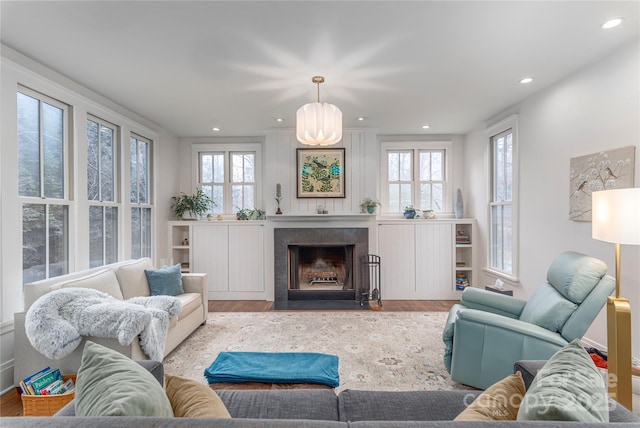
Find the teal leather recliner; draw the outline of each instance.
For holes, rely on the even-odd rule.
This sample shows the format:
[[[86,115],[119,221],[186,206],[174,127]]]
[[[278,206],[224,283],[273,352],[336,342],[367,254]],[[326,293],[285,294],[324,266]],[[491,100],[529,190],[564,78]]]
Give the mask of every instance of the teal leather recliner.
[[[606,302],[608,297],[615,290],[615,280],[607,274],[607,265],[598,259],[574,252],[564,252],[554,260],[547,273],[547,280],[528,301],[476,288],[468,288],[463,291],[460,303],[451,308],[443,333],[445,346],[444,363],[454,381],[478,388],[485,389],[513,372],[514,363],[519,360],[545,360],[574,339],[582,337]]]

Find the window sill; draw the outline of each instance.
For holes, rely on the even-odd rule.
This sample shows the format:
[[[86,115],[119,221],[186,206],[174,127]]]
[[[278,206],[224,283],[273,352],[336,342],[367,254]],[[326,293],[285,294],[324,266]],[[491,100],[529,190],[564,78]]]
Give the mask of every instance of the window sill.
[[[520,286],[520,282],[518,277],[512,276],[499,271],[494,270],[487,268],[483,268],[484,272],[489,276],[495,278],[503,280],[508,285],[516,287],[516,286]]]

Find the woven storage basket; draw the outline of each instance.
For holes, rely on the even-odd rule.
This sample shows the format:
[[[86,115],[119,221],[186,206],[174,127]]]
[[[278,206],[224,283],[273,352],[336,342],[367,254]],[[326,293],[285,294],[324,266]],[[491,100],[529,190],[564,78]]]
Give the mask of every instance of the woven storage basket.
[[[65,394],[47,395],[43,396],[39,395],[26,395],[22,394],[21,397],[23,408],[23,416],[51,416],[75,398],[75,391]],[[67,375],[62,375],[64,380],[72,379],[75,385],[76,379],[76,374],[69,374]]]

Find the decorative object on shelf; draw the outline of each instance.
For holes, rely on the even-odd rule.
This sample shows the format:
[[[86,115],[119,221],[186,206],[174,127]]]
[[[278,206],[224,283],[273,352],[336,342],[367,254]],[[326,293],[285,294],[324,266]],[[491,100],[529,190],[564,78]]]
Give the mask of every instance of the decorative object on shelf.
[[[316,207],[316,210],[317,214],[328,214],[328,211],[324,206],[320,205]]]
[[[263,210],[259,209],[255,208],[257,209],[250,210],[248,215],[249,219],[254,220],[265,220],[266,218],[266,212]]]
[[[631,309],[629,300],[620,296],[621,286],[620,245],[640,245],[640,188],[627,188],[593,192],[592,197],[592,238],[615,244],[615,296],[609,296],[607,303],[607,325],[609,384],[608,390],[610,396],[627,408],[632,409],[633,401],[632,394]]]
[[[275,214],[280,215],[282,214],[282,212],[280,208],[280,203],[282,199],[281,183],[277,183],[276,186],[276,195],[275,199],[277,203],[277,209],[275,213]]]
[[[222,215],[218,214],[216,217],[217,222],[218,221],[222,221],[223,219]]]
[[[376,208],[381,205],[379,201],[376,198],[375,200],[368,197],[365,197],[360,204],[360,212],[362,213],[375,214]]]
[[[206,217],[208,221],[212,221],[213,220],[213,216],[210,212]]]
[[[320,76],[314,76],[311,81],[317,85],[317,102],[313,103],[307,103],[298,109],[296,115],[296,136],[299,142],[306,145],[319,146],[324,146],[336,144],[342,139],[342,113],[340,109],[334,105],[327,103],[320,103],[319,89],[320,84],[324,82],[324,77]]]
[[[177,196],[172,197],[171,201],[172,201],[171,209],[175,217],[184,220],[197,220],[207,213],[212,207],[216,206],[216,204],[202,189],[198,189],[194,195],[188,195],[182,192]],[[185,217],[186,213],[190,214],[190,218]]]
[[[186,238],[182,241],[182,245],[184,246],[188,246],[189,245],[189,241],[188,238]]]
[[[404,212],[403,215],[405,219],[413,219],[416,215],[416,211],[412,204],[404,208]]]
[[[455,216],[458,220],[464,217],[464,203],[461,189],[457,189],[456,194],[455,204],[454,211]]]
[[[297,149],[297,198],[345,198],[345,148],[336,148],[334,149]]]
[[[570,159],[570,172],[569,219],[575,221],[591,221],[592,213],[592,192],[613,189],[632,188],[634,181],[635,146],[621,148],[582,156]]]
[[[456,244],[462,244],[467,245],[471,243],[469,235],[467,234],[462,230],[458,230],[456,236]]]
[[[236,219],[239,220],[249,220],[249,215],[250,217],[251,210],[247,208],[241,208],[243,209],[238,208],[238,210],[236,213]]]
[[[436,219],[437,217],[434,210],[422,210],[423,214],[423,218],[428,219]]]
[[[467,277],[466,273],[462,272],[457,272],[456,275],[456,290],[463,290],[470,285]]]

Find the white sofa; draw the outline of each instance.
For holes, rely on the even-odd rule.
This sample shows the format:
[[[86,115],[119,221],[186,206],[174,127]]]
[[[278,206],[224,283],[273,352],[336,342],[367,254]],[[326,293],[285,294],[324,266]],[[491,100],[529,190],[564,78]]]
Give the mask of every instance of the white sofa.
[[[121,346],[116,339],[85,337],[80,344],[70,355],[58,360],[50,360],[32,347],[25,333],[25,316],[30,306],[41,296],[55,289],[71,287],[93,288],[107,293],[118,299],[128,299],[134,297],[151,295],[144,270],[154,268],[149,257],[137,260],[129,260],[26,284],[24,288],[24,312],[14,313],[14,381],[17,386],[21,380],[44,367],[48,366],[60,368],[63,373],[76,373],[80,365],[82,350],[87,339],[91,340],[118,351],[134,360],[146,360],[150,358],[141,350],[137,337],[129,346]],[[182,302],[182,312],[171,318],[163,356],[167,355],[196,329],[206,321],[208,309],[207,292],[207,275],[203,273],[181,274],[185,293],[177,296]]]

